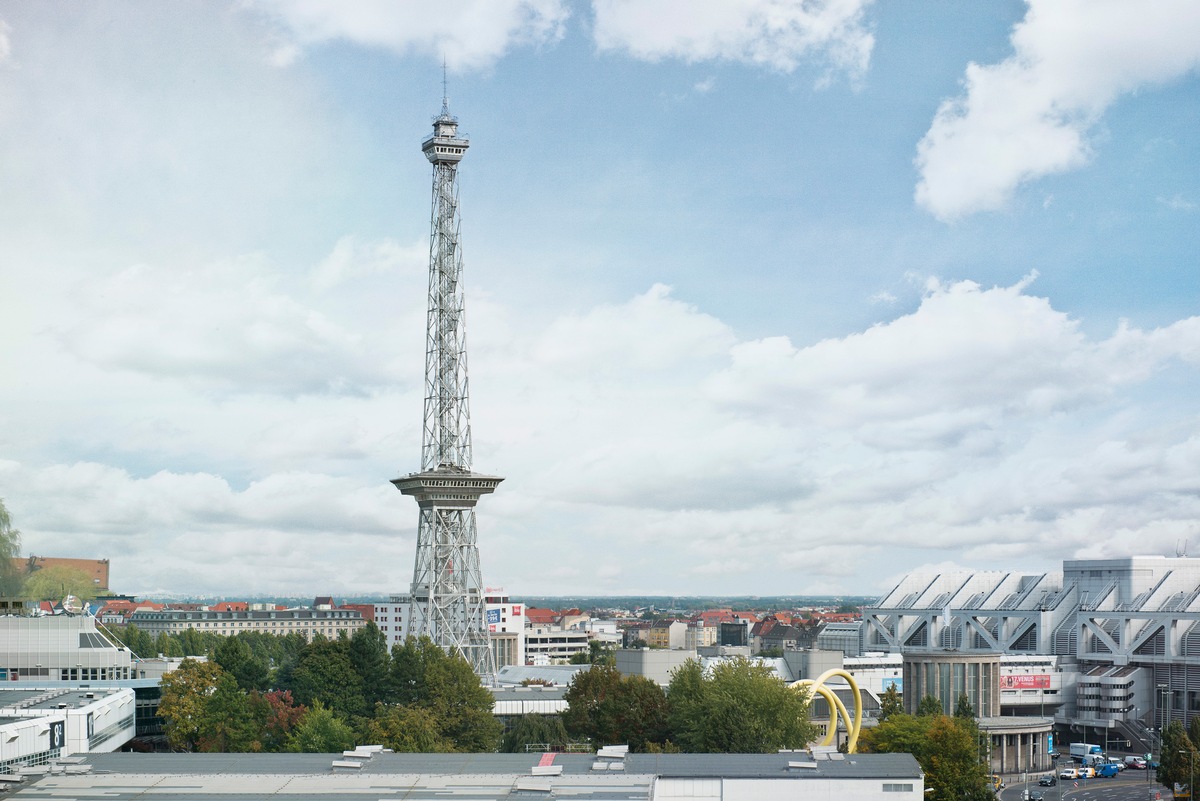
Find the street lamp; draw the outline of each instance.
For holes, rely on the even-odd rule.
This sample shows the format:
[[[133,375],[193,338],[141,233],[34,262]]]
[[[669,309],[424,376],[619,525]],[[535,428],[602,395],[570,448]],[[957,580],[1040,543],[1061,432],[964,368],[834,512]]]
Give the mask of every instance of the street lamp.
[[[1177,753],[1182,754],[1187,753],[1189,756],[1190,766],[1189,774],[1188,795],[1189,801],[1193,798],[1194,770],[1194,760],[1195,752],[1193,748],[1186,752],[1181,750]]]
[[[1160,726],[1158,732],[1158,752],[1161,759],[1163,736],[1167,724],[1166,720],[1168,713],[1165,701],[1168,689],[1168,684],[1157,684],[1157,692],[1156,701],[1159,705],[1161,713],[1160,718]]]

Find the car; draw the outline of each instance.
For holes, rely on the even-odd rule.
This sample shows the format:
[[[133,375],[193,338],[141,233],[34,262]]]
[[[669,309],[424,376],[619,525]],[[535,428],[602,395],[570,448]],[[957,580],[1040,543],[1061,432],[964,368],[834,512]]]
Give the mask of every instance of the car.
[[[1095,769],[1089,766],[1084,766],[1079,769],[1079,778],[1088,779],[1095,778],[1096,774]]]
[[[1031,790],[1028,794],[1028,801],[1043,801],[1043,792],[1036,790]]]
[[[1038,782],[1039,786],[1048,787],[1056,786],[1057,780],[1053,774],[1048,774],[1041,777]]]
[[[1059,779],[1078,779],[1080,775],[1078,770],[1073,767],[1069,767],[1062,770],[1059,775]]]

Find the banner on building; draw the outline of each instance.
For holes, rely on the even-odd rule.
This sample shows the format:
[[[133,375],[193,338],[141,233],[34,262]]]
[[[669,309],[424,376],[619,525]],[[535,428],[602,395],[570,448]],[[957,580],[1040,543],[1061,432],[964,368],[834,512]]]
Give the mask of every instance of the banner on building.
[[[1017,675],[1000,676],[1000,690],[1049,689],[1051,685],[1049,674],[1017,674]]]
[[[491,609],[486,611],[486,622],[489,624],[499,624],[501,621],[501,610],[497,609]]]

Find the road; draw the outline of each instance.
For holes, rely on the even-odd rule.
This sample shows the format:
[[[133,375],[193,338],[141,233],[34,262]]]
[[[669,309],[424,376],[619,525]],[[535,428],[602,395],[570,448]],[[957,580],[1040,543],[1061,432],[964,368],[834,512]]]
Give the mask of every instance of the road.
[[[1042,791],[1045,801],[1171,801],[1172,793],[1154,781],[1153,771],[1125,770],[1115,777],[1080,780],[1060,779],[1054,787],[1039,787],[1037,781],[1042,774],[1030,774],[1030,780],[1027,784],[1016,779],[1006,777],[1007,786],[998,794],[999,801],[1022,801],[1024,789]]]

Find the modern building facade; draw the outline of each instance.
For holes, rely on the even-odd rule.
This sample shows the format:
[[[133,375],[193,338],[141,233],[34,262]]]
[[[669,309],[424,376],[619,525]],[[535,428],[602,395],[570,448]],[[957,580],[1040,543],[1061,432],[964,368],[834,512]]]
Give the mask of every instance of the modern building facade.
[[[1067,560],[1059,573],[976,572],[909,575],[863,612],[862,641],[863,649],[919,654],[933,653],[994,655],[1000,657],[999,716],[1052,716],[1059,734],[1131,752],[1157,752],[1158,732],[1174,719],[1187,726],[1200,711],[1200,558],[1140,556],[1113,559]],[[906,697],[924,690],[909,686],[906,674]]]

